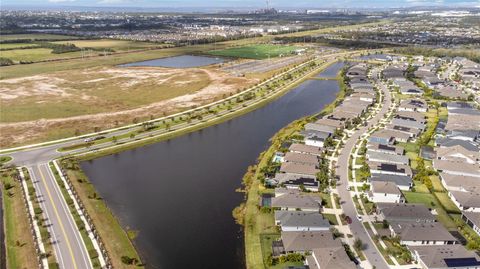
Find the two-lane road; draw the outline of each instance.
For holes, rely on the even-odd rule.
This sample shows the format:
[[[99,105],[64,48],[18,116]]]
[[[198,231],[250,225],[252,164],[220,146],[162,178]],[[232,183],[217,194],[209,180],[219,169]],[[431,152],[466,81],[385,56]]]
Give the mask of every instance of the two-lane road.
[[[368,234],[362,223],[356,218],[357,212],[352,198],[348,189],[348,170],[349,160],[352,150],[360,137],[367,132],[369,128],[373,126],[379,122],[387,112],[391,104],[391,96],[389,91],[385,86],[381,85],[380,88],[384,95],[384,103],[379,113],[367,122],[367,126],[365,126],[356,131],[352,135],[347,141],[341,150],[338,158],[338,162],[336,170],[340,178],[340,183],[338,187],[339,196],[343,202],[341,206],[345,215],[351,218],[353,222],[349,225],[354,237],[360,239],[363,243],[365,248],[364,253],[366,257],[372,266],[377,269],[388,269],[389,267],[381,254],[376,248],[374,243]]]
[[[60,268],[67,269],[86,269],[93,268],[87,251],[85,245],[63,196],[54,176],[47,163],[39,163],[41,164],[27,167],[37,192],[42,210],[44,211],[44,215],[47,219],[46,224],[51,237],[56,258]]]

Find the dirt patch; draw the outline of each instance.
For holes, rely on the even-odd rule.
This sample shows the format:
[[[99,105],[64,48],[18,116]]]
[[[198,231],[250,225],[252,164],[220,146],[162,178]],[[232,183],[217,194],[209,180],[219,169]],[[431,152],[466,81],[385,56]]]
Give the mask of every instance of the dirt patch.
[[[2,123],[0,123],[0,147],[9,147],[55,139],[71,136],[76,134],[92,132],[96,128],[105,129],[130,124],[135,120],[142,120],[178,112],[194,106],[200,106],[241,90],[258,82],[257,79],[235,77],[226,72],[211,67],[207,68],[175,69],[139,67],[141,68],[96,68],[84,70],[75,74],[60,72],[48,75],[6,80],[0,81],[0,100],[3,106],[14,110],[23,107],[32,110],[33,116],[43,113],[53,117],[43,117],[29,120],[10,122],[3,117],[21,116],[17,114],[8,114],[7,110],[2,109]],[[68,115],[65,110],[81,113]],[[32,115],[23,110],[27,118]]]

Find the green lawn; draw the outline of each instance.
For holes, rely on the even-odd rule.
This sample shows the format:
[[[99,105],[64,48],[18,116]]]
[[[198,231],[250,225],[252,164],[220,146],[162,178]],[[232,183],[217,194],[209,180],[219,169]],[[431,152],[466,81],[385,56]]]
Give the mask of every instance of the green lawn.
[[[34,62],[46,60],[57,59],[63,59],[82,56],[80,51],[57,54],[51,53],[53,49],[45,48],[33,48],[31,49],[17,49],[13,50],[1,51],[2,57],[10,59],[17,62],[23,61]],[[93,54],[98,55],[98,51]]]
[[[261,59],[266,59],[270,57],[274,57],[291,55],[293,51],[298,48],[294,46],[274,45],[264,44],[256,45],[229,48],[221,50],[217,50],[209,51],[208,54],[219,56],[240,58]]]
[[[37,44],[29,43],[0,43],[0,49],[8,49],[23,48],[39,46]],[[3,53],[0,53],[1,54],[3,55]]]
[[[442,184],[439,178],[439,176],[435,175],[433,175],[429,177],[431,181],[433,186],[433,190],[436,192],[440,192],[444,191],[443,185]]]
[[[324,214],[326,213],[322,214],[324,218],[328,220],[329,221],[331,225],[338,225],[338,220],[337,222],[336,215],[334,214]]]
[[[319,193],[320,197],[321,197],[323,202],[325,203],[324,207],[327,208],[333,208],[331,199],[330,194],[324,193]]]
[[[460,211],[452,201],[448,194],[444,192],[435,192],[434,194],[438,200],[444,208],[449,214],[458,214],[462,213]]]
[[[77,40],[57,41],[51,43],[64,44],[73,44],[79,48],[83,48],[108,49],[106,48],[112,49],[116,51],[124,51],[144,49],[151,48],[156,48],[164,46],[163,44],[148,42],[144,42],[123,40],[103,39],[97,40]]]

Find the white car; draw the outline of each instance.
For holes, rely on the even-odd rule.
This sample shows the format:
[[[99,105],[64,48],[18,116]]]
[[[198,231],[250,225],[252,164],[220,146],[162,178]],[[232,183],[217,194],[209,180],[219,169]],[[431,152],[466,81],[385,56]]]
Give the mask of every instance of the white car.
[[[363,221],[363,220],[362,216],[358,215],[357,214],[357,218],[359,221]]]

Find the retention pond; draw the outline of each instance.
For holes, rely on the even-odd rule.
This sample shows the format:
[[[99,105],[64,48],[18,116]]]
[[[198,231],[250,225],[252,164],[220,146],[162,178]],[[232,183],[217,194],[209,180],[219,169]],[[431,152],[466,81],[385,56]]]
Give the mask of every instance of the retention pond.
[[[281,97],[261,108],[223,123],[170,140],[82,163],[82,167],[105,201],[119,219],[123,227],[139,231],[135,244],[148,268],[174,269],[179,268],[244,268],[244,242],[241,227],[234,222],[231,211],[243,200],[243,194],[235,191],[241,184],[241,179],[248,166],[254,164],[259,154],[269,146],[269,140],[277,131],[291,122],[304,116],[317,113],[334,100],[339,88],[338,82],[334,80],[308,80]]]

